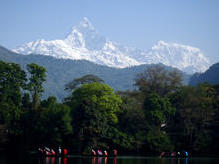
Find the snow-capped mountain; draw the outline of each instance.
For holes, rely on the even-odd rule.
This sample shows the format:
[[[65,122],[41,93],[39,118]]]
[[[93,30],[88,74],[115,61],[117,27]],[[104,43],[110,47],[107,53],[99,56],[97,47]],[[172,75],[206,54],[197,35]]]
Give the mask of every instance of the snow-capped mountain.
[[[55,40],[49,41],[43,40],[39,40],[25,44],[12,50],[16,52],[27,55],[32,53],[33,54],[39,54],[52,56],[58,58],[70,59],[75,60],[79,60],[84,59],[98,64],[105,65],[112,67],[123,68],[143,64],[162,63],[168,66],[175,67],[187,73],[202,72],[206,70],[209,67],[210,63],[209,61],[199,49],[189,46],[173,43],[167,43],[163,41],[160,41],[149,50],[146,51],[131,47],[127,47],[116,43],[109,40],[99,34],[95,29],[87,18],[83,18],[79,25],[73,27],[71,32],[67,36],[64,40]]]

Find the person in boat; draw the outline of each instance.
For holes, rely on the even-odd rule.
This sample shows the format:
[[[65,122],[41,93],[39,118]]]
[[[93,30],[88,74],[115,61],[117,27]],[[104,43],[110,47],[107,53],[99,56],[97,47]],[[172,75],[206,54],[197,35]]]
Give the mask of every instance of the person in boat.
[[[66,148],[64,148],[63,151],[63,155],[66,156],[68,152]]]
[[[113,155],[116,156],[117,156],[117,150],[115,148],[113,151]]]
[[[48,147],[44,147],[45,156],[46,155],[51,155],[51,151]]]
[[[44,153],[43,149],[39,147],[38,150],[40,154],[43,154]]]
[[[106,150],[104,150],[104,155],[107,156],[108,156],[108,154]]]
[[[175,152],[171,152],[171,157],[175,157],[176,156]]]
[[[160,157],[164,157],[165,156],[165,152],[162,152],[160,155]]]
[[[49,149],[51,150],[51,155],[55,156],[56,154],[54,150],[53,149]]]
[[[189,156],[187,151],[183,152],[185,153],[185,157],[188,157]]]
[[[104,155],[103,154],[101,150],[97,150],[97,154],[100,156]]]
[[[179,152],[177,152],[177,157],[181,157],[181,153]]]
[[[58,154],[61,155],[62,154],[62,150],[60,146],[59,146],[58,150]]]
[[[95,150],[92,149],[92,155],[95,156],[97,155],[95,151]]]

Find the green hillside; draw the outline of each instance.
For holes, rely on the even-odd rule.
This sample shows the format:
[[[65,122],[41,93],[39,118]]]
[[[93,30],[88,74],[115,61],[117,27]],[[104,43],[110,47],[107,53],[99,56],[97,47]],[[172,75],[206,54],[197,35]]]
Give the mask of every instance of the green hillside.
[[[74,60],[57,59],[49,56],[41,55],[23,55],[15,53],[5,48],[0,46],[0,60],[17,63],[21,65],[24,70],[27,63],[35,63],[46,68],[47,72],[47,81],[44,86],[45,88],[45,92],[43,96],[44,98],[50,96],[56,96],[60,102],[68,93],[64,91],[64,85],[69,82],[75,78],[78,78],[87,74],[93,74],[98,76],[105,81],[105,83],[109,85],[116,90],[130,90],[134,89],[134,80],[137,74],[144,71],[148,67],[153,65],[143,65],[132,67],[121,69],[98,65],[88,61],[82,60]],[[184,83],[187,83],[189,76],[184,74],[183,76],[184,80]],[[172,69],[174,68],[164,66],[168,69]]]
[[[219,84],[219,63],[215,63],[217,64],[213,64],[207,71],[206,69],[206,72],[199,74],[198,73],[193,75],[190,79],[189,84],[192,85],[196,85],[200,83],[205,83],[205,82],[209,83],[213,85]]]

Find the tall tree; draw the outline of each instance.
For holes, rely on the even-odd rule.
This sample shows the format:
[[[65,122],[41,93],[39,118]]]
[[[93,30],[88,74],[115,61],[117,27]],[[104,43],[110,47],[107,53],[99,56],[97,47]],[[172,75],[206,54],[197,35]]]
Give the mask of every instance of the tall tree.
[[[176,70],[169,71],[167,70],[163,67],[159,65],[154,65],[156,66],[152,66],[147,69],[142,73],[138,74],[138,75],[135,81],[136,82],[135,85],[138,86],[140,91],[144,93],[151,93],[153,92],[158,94],[162,96],[165,96],[169,93],[171,93],[175,91],[178,87],[182,86],[182,78],[180,72]]]
[[[9,134],[11,134],[15,135],[20,133],[20,130],[17,125],[18,125],[19,120],[21,113],[21,96],[22,98],[21,91],[25,85],[26,75],[25,73],[18,64],[11,63],[7,63],[0,61],[0,122],[4,124],[7,124],[9,132]]]
[[[176,142],[182,143],[181,147],[184,149],[187,149],[191,151],[198,151],[207,150],[208,146],[211,142],[210,129],[211,122],[213,121],[215,112],[214,109],[214,100],[213,102],[214,92],[213,88],[209,85],[203,84],[196,87],[188,86],[182,88],[171,96],[171,101],[173,105],[177,108],[177,117],[175,118],[175,122],[174,126],[179,125],[177,129],[175,129],[175,133],[178,134],[178,138]]]
[[[22,98],[22,110],[26,110],[24,111],[29,110],[31,109],[31,102],[29,93],[24,93],[23,97]]]
[[[24,88],[26,79],[26,75],[25,73],[18,64],[12,63],[7,63],[0,61],[0,101],[6,101],[6,102],[10,100],[16,105],[19,106],[21,105],[21,89]]]
[[[36,110],[38,108],[41,95],[44,90],[43,87],[43,82],[47,81],[46,80],[46,69],[43,67],[33,63],[27,65],[27,69],[30,74],[29,83],[28,82],[27,87],[31,94],[32,98],[32,109]]]
[[[119,111],[119,107],[121,104],[121,98],[112,91],[114,90],[107,85],[99,83],[88,83],[90,84],[85,84],[75,90],[70,98],[67,103],[70,107],[72,109],[73,121],[74,132],[76,136],[82,144],[81,147],[82,151],[86,151],[90,146],[90,148],[107,147],[106,143],[103,140],[107,138],[109,131],[110,127],[111,127],[118,123],[118,118],[116,113]]]

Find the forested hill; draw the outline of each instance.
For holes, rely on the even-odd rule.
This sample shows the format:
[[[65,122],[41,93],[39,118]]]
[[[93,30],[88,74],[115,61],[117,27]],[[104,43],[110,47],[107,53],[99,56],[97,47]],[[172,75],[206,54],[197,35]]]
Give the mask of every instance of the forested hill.
[[[214,64],[205,72],[201,74],[196,73],[196,74],[193,75],[190,79],[190,80],[189,84],[192,85],[197,85],[199,83],[203,83],[207,82],[213,85],[218,84],[219,84],[219,63],[215,63],[217,64]]]
[[[57,97],[58,100],[62,100],[68,93],[64,91],[64,85],[69,82],[75,78],[81,77],[87,74],[93,74],[98,76],[105,81],[105,83],[109,85],[116,90],[130,90],[134,89],[134,80],[137,74],[142,72],[148,67],[152,65],[144,65],[132,67],[121,69],[113,68],[105,66],[98,65],[84,60],[73,60],[57,59],[49,56],[41,55],[23,55],[12,52],[5,48],[0,46],[0,60],[8,62],[12,62],[20,64],[24,70],[26,68],[26,64],[31,63],[35,63],[46,68],[47,72],[47,81],[44,86],[45,90],[43,97],[53,96]],[[188,82],[189,76],[184,74],[184,83]],[[164,66],[168,69],[172,69],[174,68]]]

